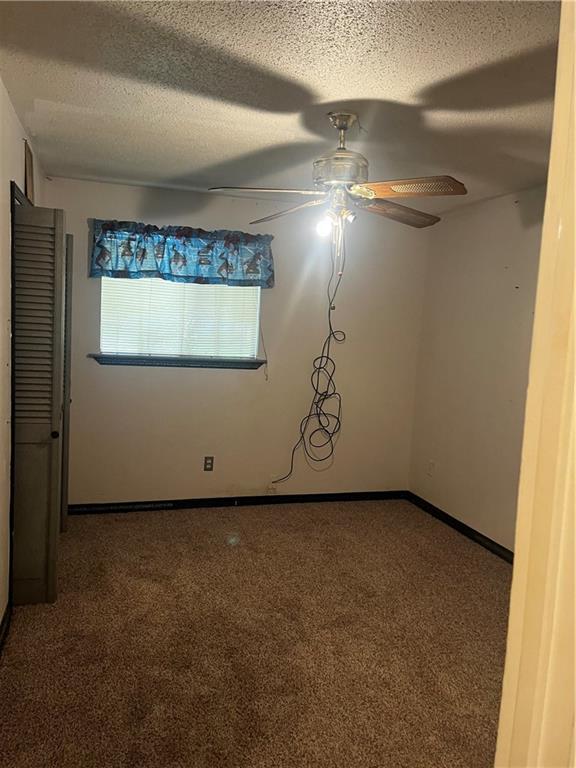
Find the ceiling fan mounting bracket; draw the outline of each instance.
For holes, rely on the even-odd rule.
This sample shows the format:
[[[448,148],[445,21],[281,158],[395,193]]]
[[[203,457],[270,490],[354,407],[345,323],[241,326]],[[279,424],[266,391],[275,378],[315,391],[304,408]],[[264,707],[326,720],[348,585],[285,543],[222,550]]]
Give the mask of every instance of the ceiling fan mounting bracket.
[[[330,122],[337,130],[348,130],[358,119],[357,115],[353,113],[343,112],[329,112],[327,115]]]

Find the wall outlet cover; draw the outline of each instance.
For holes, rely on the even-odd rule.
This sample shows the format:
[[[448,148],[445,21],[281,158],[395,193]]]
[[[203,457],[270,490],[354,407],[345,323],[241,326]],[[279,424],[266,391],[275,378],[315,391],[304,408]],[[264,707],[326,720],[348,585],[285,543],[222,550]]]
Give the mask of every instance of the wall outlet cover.
[[[213,471],[214,467],[214,457],[212,456],[205,456],[204,459],[204,471]]]

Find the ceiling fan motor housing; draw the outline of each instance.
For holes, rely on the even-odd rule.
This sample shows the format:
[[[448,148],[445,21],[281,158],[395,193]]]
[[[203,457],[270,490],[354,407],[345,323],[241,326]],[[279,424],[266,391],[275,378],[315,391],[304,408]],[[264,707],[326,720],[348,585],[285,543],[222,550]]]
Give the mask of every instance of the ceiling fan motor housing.
[[[354,151],[342,148],[338,148],[322,156],[313,163],[313,182],[318,187],[336,184],[357,184],[366,182],[368,178],[368,162],[364,156]]]

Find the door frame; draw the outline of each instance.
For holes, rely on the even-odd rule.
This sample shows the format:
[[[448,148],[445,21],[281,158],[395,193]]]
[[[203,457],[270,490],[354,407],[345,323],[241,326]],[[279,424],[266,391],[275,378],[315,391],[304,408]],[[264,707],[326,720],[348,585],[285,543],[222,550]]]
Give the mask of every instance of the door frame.
[[[10,363],[11,367],[10,378],[10,457],[9,480],[9,570],[8,603],[7,609],[10,616],[13,606],[13,573],[14,531],[14,485],[15,469],[14,464],[15,446],[15,337],[13,328],[15,315],[15,270],[14,247],[14,234],[15,212],[17,206],[33,207],[34,205],[14,181],[10,181],[10,209],[11,213],[10,226],[11,247],[10,252],[10,328],[11,332],[10,351]]]
[[[575,765],[575,599],[574,589],[575,559],[574,534],[576,415],[574,380],[576,301],[574,291],[574,143],[574,98],[576,90],[575,53],[576,5],[569,0],[562,0],[552,139],[533,331],[518,500],[515,558],[513,571],[507,647],[495,764],[497,768],[528,766],[564,768]]]

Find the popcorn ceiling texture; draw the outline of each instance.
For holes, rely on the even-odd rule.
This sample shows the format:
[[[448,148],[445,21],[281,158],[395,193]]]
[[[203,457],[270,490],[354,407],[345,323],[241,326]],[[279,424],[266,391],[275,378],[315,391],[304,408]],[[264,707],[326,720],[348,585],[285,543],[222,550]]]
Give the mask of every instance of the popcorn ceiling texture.
[[[346,502],[119,514],[72,518],[62,540],[59,598],[57,604],[17,608],[0,666],[0,767],[5,768],[373,768],[491,768],[496,737],[511,566],[406,502]]]
[[[427,210],[443,210],[466,202],[535,185],[545,180],[550,126],[559,6],[552,2],[291,2],[240,2],[234,2],[0,3],[0,71],[19,115],[31,134],[47,174],[202,189],[209,185],[252,183],[310,185],[312,159],[336,142],[323,114],[338,106],[357,106],[364,130],[351,135],[351,146],[369,156],[372,179],[415,176],[427,173],[450,173],[463,179],[472,193],[465,200],[427,200]]]

